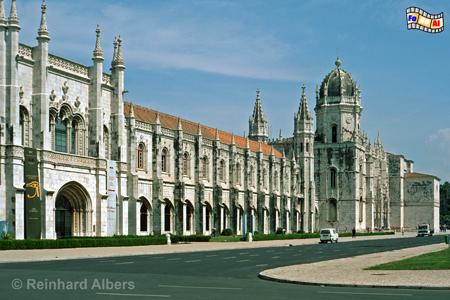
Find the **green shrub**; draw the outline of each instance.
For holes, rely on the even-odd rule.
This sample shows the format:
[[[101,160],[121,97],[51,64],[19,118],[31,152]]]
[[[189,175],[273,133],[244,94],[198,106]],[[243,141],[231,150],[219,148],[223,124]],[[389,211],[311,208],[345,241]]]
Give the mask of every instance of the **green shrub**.
[[[231,228],[227,228],[223,230],[221,234],[221,235],[226,236],[232,236],[233,234],[233,230]]]
[[[5,232],[1,232],[0,235],[0,240],[11,240],[13,239],[13,235],[11,233]]]
[[[184,236],[176,235],[172,235],[171,238],[171,242],[174,243],[178,243],[185,242],[183,243],[194,242],[209,242],[211,238],[211,236],[197,235]]]
[[[131,236],[133,237],[123,237],[119,238],[115,237],[84,237],[66,238],[54,240],[0,240],[0,250],[27,249],[45,249],[68,248],[95,247],[135,246],[150,245],[157,245],[166,244],[166,236],[145,236],[137,237]]]
[[[280,227],[276,229],[276,234],[284,234],[285,233],[285,229]]]
[[[396,233],[393,231],[376,231],[374,232],[356,232],[356,236],[370,236],[387,235],[392,235]],[[350,232],[340,232],[339,235],[339,237],[348,237],[352,236],[352,233]]]

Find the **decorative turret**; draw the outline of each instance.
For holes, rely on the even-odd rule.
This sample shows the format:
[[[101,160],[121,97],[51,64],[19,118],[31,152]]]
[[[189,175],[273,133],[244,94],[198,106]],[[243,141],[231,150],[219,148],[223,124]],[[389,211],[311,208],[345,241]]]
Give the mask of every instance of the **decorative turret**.
[[[120,35],[115,39],[114,44],[114,52],[112,64],[113,69],[116,68],[125,68],[124,64],[124,60],[122,50],[122,41]]]
[[[7,20],[5,16],[4,0],[0,0],[0,26],[5,26],[7,22]]]
[[[305,85],[302,85],[302,89],[300,101],[299,109],[295,117],[294,129],[294,133],[296,134],[301,132],[308,131],[308,132],[313,130],[313,119],[311,114],[308,108],[308,104],[306,95],[305,90]]]
[[[94,157],[105,158],[105,153],[111,151],[104,151],[105,147],[109,147],[108,145],[104,145],[103,133],[104,125],[103,114],[101,109],[102,105],[101,101],[102,97],[103,71],[103,52],[100,43],[100,37],[101,31],[98,24],[95,31],[96,37],[95,46],[92,59],[93,63],[90,74],[91,83],[89,87],[90,92],[89,97],[89,131],[90,135],[89,142],[89,155]],[[113,146],[112,151],[112,159],[117,159],[118,155],[117,147]],[[111,128],[116,133],[115,125]],[[115,142],[110,145],[117,145]],[[106,120],[108,124],[110,120]],[[115,137],[114,133],[112,136]]]
[[[354,143],[360,143],[360,139],[358,139],[360,128],[360,120],[362,110],[360,96],[360,91],[352,77],[349,73],[342,69],[342,62],[338,57],[335,62],[335,68],[329,73],[325,77],[320,86],[315,109],[317,118],[316,125],[316,142],[323,143],[340,143],[350,141]]]
[[[122,162],[126,161],[126,155],[124,146],[126,138],[126,133],[124,130],[125,123],[123,109],[123,98],[125,93],[126,93],[124,85],[125,84],[124,75],[125,66],[122,51],[122,41],[119,35],[114,41],[114,50],[112,63],[111,82],[114,88],[111,116],[112,120],[111,120],[113,132],[113,145],[117,145],[117,148],[113,149],[113,157]]]
[[[19,22],[19,18],[17,12],[16,0],[12,0],[11,5],[10,15],[8,21],[9,28],[10,27],[16,27],[20,28]]]
[[[181,131],[183,130],[182,125],[181,119],[179,116],[177,119],[177,131]]]
[[[197,131],[197,135],[200,136],[202,135],[202,132],[201,125],[202,124],[198,123]]]
[[[256,92],[256,99],[254,108],[253,113],[249,120],[249,138],[256,141],[267,143],[269,138],[268,129],[268,122],[263,112],[260,95],[260,91],[258,89]]]
[[[41,10],[41,19],[40,26],[38,32],[38,40],[44,39],[49,40],[49,34],[47,26],[46,11],[46,4],[45,0],[42,1]]]
[[[101,36],[101,30],[99,25],[97,25],[96,32],[96,39],[95,48],[93,52],[93,60],[104,60],[103,55],[103,51],[101,45],[100,34]]]
[[[0,144],[5,144],[5,133],[4,135],[5,127],[5,117],[6,91],[6,43],[7,20],[5,16],[4,0],[0,0]]]

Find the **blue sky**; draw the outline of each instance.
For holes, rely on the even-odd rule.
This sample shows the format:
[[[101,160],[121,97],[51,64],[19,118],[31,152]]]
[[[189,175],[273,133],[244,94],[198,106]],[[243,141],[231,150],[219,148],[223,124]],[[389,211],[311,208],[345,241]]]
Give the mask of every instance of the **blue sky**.
[[[450,17],[450,1],[360,1],[356,0],[272,1],[218,1],[82,0],[47,0],[50,37],[50,52],[89,65],[94,45],[96,23],[102,27],[102,43],[105,54],[105,68],[110,66],[113,36],[121,34],[124,45],[127,97],[131,101],[208,125],[241,134],[248,131],[248,118],[251,113],[257,88],[261,89],[264,110],[269,120],[271,136],[277,136],[280,129],[285,137],[293,131],[293,114],[298,108],[301,82],[306,84],[310,109],[315,107],[315,88],[333,67],[337,55],[343,62],[342,68],[350,72],[361,88],[363,108],[362,126],[372,140],[379,130],[386,151],[404,154],[415,162],[415,171],[435,174],[445,180],[450,180],[450,98],[450,41],[448,28],[441,34],[430,34],[406,29],[405,10],[407,6],[418,6],[433,14],[441,12]],[[21,41],[34,46],[40,15],[40,0],[18,0],[18,8],[22,26]]]

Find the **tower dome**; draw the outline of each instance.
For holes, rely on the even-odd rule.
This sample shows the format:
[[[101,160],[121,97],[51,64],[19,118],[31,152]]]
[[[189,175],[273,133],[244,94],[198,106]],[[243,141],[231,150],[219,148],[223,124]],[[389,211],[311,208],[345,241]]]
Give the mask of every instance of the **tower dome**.
[[[325,96],[333,97],[348,96],[355,96],[356,85],[350,74],[342,69],[341,68],[342,61],[338,57],[335,62],[336,68],[329,73],[324,79],[321,85],[320,90],[320,96],[321,98]]]

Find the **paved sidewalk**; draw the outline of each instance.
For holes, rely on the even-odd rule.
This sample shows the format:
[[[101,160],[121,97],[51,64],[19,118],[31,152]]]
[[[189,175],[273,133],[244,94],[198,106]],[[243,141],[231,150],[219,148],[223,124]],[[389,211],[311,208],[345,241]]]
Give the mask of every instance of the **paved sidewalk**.
[[[339,259],[308,264],[296,265],[272,269],[261,272],[259,276],[264,279],[291,283],[321,285],[340,286],[385,287],[410,288],[445,288],[450,289],[450,270],[437,270],[415,271],[403,270],[397,271],[375,270],[363,270],[368,267],[415,256],[425,253],[438,251],[448,247],[444,244],[429,245],[392,251]]]
[[[320,240],[317,238],[309,239],[287,240],[248,242],[199,242],[187,244],[161,245],[138,246],[126,247],[110,247],[88,248],[49,249],[23,250],[0,250],[0,263],[9,262],[42,261],[45,260],[88,258],[122,256],[157,254],[220,250],[239,249],[270,247],[285,247],[291,245],[299,245],[316,244]],[[374,236],[358,237],[354,239],[348,237],[339,239],[339,242],[345,242],[361,240],[401,238],[401,234]],[[415,233],[405,233],[404,238],[415,236]]]

